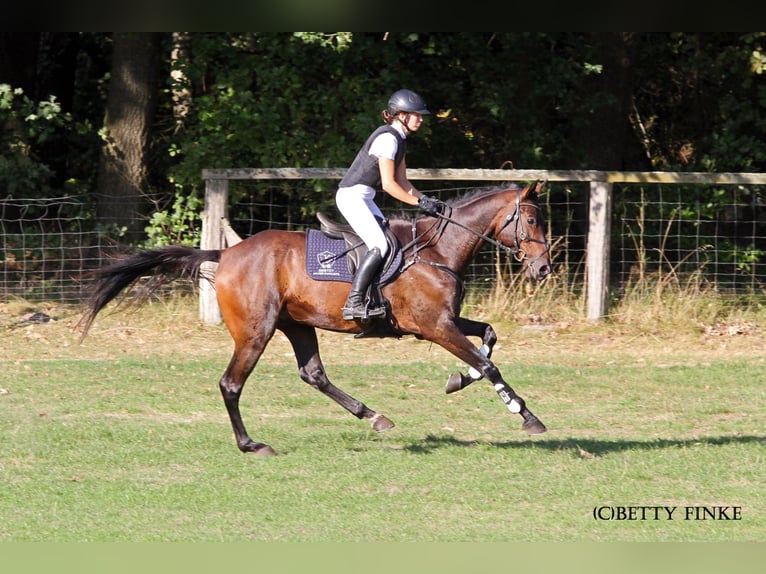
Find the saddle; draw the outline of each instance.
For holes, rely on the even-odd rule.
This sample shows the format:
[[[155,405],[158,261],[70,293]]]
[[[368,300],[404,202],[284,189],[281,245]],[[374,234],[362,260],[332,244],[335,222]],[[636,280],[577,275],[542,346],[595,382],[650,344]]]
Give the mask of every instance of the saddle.
[[[320,223],[320,229],[323,234],[330,239],[343,240],[347,249],[346,258],[349,273],[353,276],[359,263],[369,250],[350,225],[336,222],[332,220],[325,214],[318,212],[317,217]],[[386,272],[396,260],[401,263],[402,256],[400,243],[390,227],[387,220],[379,220],[389,247],[386,257],[381,266],[380,278],[386,277]]]

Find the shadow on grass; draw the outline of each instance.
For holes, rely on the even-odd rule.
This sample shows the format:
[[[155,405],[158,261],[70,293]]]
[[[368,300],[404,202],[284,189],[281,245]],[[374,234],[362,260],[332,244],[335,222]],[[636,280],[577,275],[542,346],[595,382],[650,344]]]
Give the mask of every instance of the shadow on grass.
[[[605,440],[588,438],[546,439],[532,439],[510,442],[496,442],[459,440],[454,437],[427,435],[424,439],[405,445],[403,450],[418,454],[427,454],[441,448],[450,447],[461,447],[470,448],[482,445],[500,449],[538,448],[553,451],[573,451],[576,455],[588,458],[603,456],[611,453],[638,449],[647,450],[694,447],[702,445],[711,446],[726,446],[734,444],[766,443],[766,436],[756,436],[752,435],[736,436],[703,437],[686,439],[656,439],[643,441],[631,440]]]

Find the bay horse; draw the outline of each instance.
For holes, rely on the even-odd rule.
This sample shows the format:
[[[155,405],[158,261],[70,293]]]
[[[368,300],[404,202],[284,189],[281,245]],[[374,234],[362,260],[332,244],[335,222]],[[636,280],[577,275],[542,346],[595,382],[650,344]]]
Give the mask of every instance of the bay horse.
[[[368,419],[377,433],[392,428],[394,423],[330,383],[320,357],[316,328],[364,336],[371,326],[363,320],[343,320],[341,311],[350,286],[338,281],[315,281],[306,272],[306,231],[265,230],[223,250],[204,250],[177,245],[139,251],[91,273],[93,278],[91,295],[77,327],[81,327],[83,339],[100,311],[123,291],[147,276],[151,279],[142,287],[144,294],[182,275],[199,279],[201,266],[208,261],[218,263],[213,283],[221,316],[234,342],[234,352],[219,384],[239,450],[261,456],[275,455],[273,447],[250,438],[240,414],[239,401],[245,383],[276,330],[282,331],[292,345],[301,379],[360,419]],[[390,305],[388,317],[373,319],[386,325],[376,336],[414,336],[440,345],[469,366],[468,374],[454,373],[448,378],[446,393],[457,392],[478,379],[487,378],[510,411],[523,417],[522,429],[530,435],[544,433],[547,429],[506,382],[490,358],[498,336],[490,324],[459,316],[464,292],[463,278],[472,259],[485,243],[495,244],[520,261],[528,279],[536,282],[551,273],[551,262],[538,195],[546,182],[538,181],[523,188],[514,185],[493,189],[483,189],[446,203],[444,214],[392,218],[388,223],[401,244],[404,258],[400,273],[380,290]],[[481,338],[482,346],[476,347],[468,337]]]

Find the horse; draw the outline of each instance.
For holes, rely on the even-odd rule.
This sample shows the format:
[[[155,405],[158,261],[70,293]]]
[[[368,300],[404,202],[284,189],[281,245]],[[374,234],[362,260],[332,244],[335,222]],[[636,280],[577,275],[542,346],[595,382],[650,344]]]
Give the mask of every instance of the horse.
[[[317,329],[363,336],[394,337],[412,336],[438,344],[470,367],[467,375],[457,371],[448,377],[446,393],[457,392],[477,380],[487,378],[510,412],[523,417],[522,430],[531,435],[544,433],[547,429],[505,380],[491,358],[497,335],[491,324],[459,316],[465,289],[464,278],[468,266],[483,245],[492,243],[520,261],[527,278],[536,283],[552,273],[550,251],[538,197],[546,182],[537,181],[522,188],[513,184],[490,189],[480,189],[446,202],[443,213],[391,217],[386,223],[399,242],[403,258],[396,277],[380,289],[390,308],[386,318],[343,320],[341,311],[350,287],[339,281],[316,281],[306,271],[307,231],[263,230],[226,249],[206,250],[176,245],[139,250],[92,272],[91,292],[78,325],[84,339],[101,309],[125,290],[122,300],[141,279],[149,278],[140,289],[145,296],[167,282],[186,276],[200,281],[202,264],[215,263],[213,281],[221,317],[234,343],[234,352],[218,384],[240,452],[269,457],[277,453],[270,445],[250,438],[238,406],[244,385],[277,329],[289,340],[295,355],[300,378],[361,420],[366,418],[377,433],[394,427],[394,422],[330,383],[319,352]],[[481,347],[474,345],[468,337],[481,338]]]

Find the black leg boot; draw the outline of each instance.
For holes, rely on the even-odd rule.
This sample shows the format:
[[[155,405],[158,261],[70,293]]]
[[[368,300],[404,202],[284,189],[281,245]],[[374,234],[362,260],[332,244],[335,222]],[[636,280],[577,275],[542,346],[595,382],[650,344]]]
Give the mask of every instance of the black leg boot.
[[[365,298],[367,290],[383,260],[379,249],[376,247],[367,252],[366,256],[359,265],[355,273],[352,283],[351,289],[346,302],[342,310],[344,320],[352,320],[356,318],[365,319],[371,316],[376,316],[385,314],[385,308],[373,309],[367,309]]]

